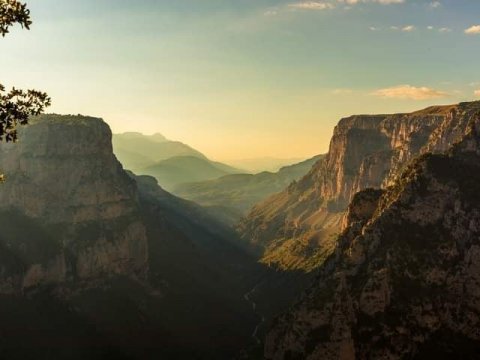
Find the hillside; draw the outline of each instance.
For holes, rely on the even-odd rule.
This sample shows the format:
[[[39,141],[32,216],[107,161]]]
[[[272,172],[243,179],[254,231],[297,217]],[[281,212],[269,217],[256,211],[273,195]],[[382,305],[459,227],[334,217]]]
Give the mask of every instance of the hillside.
[[[314,270],[333,251],[336,238],[341,229],[344,214],[350,201],[355,193],[369,187],[382,188],[388,186],[408,163],[417,156],[427,152],[443,152],[463,135],[467,124],[480,108],[480,101],[449,106],[436,106],[409,114],[381,115],[357,115],[342,119],[336,127],[330,145],[329,152],[323,160],[319,161],[305,177],[282,192],[271,197],[256,205],[238,227],[244,241],[254,248],[262,258],[262,262],[284,269]]]
[[[139,133],[129,132],[131,133],[114,134],[112,138],[113,150],[119,160],[125,168],[135,172],[135,171],[163,160],[178,156],[193,156],[207,160],[203,154],[187,145],[177,141],[173,141],[169,140],[160,134],[146,135]]]
[[[170,141],[160,134],[148,135],[144,135],[140,133],[124,133],[113,135],[113,145],[114,153],[122,164],[124,168],[130,170],[139,175],[150,175],[156,177],[162,187],[169,190],[178,185],[183,183],[201,181],[213,179],[229,174],[240,173],[241,171],[230,166],[222,163],[209,160],[205,155],[185,144],[175,141]]]
[[[167,190],[171,190],[180,184],[193,181],[201,181],[215,179],[227,175],[236,170],[230,169],[225,165],[223,167],[206,159],[199,158],[194,156],[175,156],[138,170],[137,173],[143,175],[149,175],[155,177],[161,186]]]
[[[480,113],[477,113],[464,131],[464,138],[445,154],[426,154],[417,159],[383,191],[366,190],[355,195],[349,209],[344,230],[339,238],[334,250],[320,269],[314,284],[286,314],[277,319],[267,337],[265,355],[267,359],[472,359],[478,358],[480,339],[478,329],[480,325],[480,187]],[[436,134],[444,133],[447,128],[461,132],[451,121]],[[446,137],[433,139],[433,148]]]
[[[231,357],[250,341],[252,329],[259,320],[242,296],[253,286],[262,271],[249,256],[235,245],[235,234],[212,218],[199,206],[172,196],[159,187],[154,179],[126,173],[113,154],[110,129],[101,119],[78,116],[49,115],[33,119],[30,125],[20,130],[18,144],[0,144],[0,167],[6,175],[6,181],[0,188],[0,249],[0,346],[2,359],[49,358],[54,354],[56,359],[138,359],[161,358],[184,359],[223,359]]]
[[[229,212],[238,214],[232,221],[237,221],[256,203],[275,193],[283,190],[291,183],[302,178],[321,157],[320,155],[299,163],[281,168],[278,172],[274,173],[266,172],[262,172],[254,175],[250,174],[239,174],[229,175],[213,180],[203,182],[182,184],[174,188],[173,192],[179,196],[196,202],[203,206],[224,211],[226,207]]]

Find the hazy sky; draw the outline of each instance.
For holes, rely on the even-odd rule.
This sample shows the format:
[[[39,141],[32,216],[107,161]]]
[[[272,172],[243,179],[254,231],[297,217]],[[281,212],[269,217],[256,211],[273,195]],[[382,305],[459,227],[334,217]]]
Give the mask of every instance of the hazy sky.
[[[52,112],[92,115],[104,118],[115,132],[136,131],[147,133],[160,132],[172,139],[184,141],[215,159],[222,160],[265,156],[286,157],[305,157],[326,151],[333,127],[340,117],[352,114],[407,111],[438,103],[449,103],[480,98],[480,25],[480,0],[334,0],[316,1],[252,0],[29,0],[34,23],[30,32],[17,29],[0,41],[0,81],[8,86],[33,87],[47,91],[53,98]]]

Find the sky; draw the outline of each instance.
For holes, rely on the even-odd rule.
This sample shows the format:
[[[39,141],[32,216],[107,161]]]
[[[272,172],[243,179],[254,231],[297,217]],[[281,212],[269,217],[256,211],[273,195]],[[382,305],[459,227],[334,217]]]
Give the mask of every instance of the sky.
[[[33,24],[30,32],[17,28],[0,41],[0,82],[9,87],[34,88],[48,92],[54,102],[49,112],[97,116],[103,118],[115,132],[138,131],[147,134],[159,132],[171,139],[185,142],[213,159],[224,161],[259,157],[304,158],[327,151],[333,128],[340,118],[353,114],[403,112],[416,110],[434,104],[446,104],[480,99],[480,73],[478,69],[480,52],[480,0],[322,0],[316,1],[282,0],[29,0]]]

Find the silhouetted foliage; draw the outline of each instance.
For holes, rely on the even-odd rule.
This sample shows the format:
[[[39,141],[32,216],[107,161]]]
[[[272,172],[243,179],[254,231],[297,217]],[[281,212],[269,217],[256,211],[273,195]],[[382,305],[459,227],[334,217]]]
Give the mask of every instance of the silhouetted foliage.
[[[50,105],[50,98],[44,93],[33,90],[24,91],[13,88],[10,92],[5,92],[4,86],[0,84],[0,141],[5,141],[9,142],[17,140],[16,126],[19,124],[24,125],[28,123],[29,116],[38,115],[43,112],[44,108]]]
[[[24,26],[27,30],[31,24],[30,15],[30,11],[27,9],[26,4],[21,3],[16,0],[0,0],[0,34],[3,36],[9,32],[8,28],[18,22],[23,28]]]
[[[36,90],[21,90],[14,88],[7,92],[4,86],[0,83],[0,141],[17,141],[17,134],[16,129],[18,124],[23,125],[27,124],[30,116],[38,115],[43,112],[45,108],[51,104],[51,101],[47,94]],[[24,28],[28,29],[31,24],[30,16],[30,12],[24,3],[14,0],[0,0],[0,34],[4,36],[9,33],[9,28],[16,23],[20,24]]]

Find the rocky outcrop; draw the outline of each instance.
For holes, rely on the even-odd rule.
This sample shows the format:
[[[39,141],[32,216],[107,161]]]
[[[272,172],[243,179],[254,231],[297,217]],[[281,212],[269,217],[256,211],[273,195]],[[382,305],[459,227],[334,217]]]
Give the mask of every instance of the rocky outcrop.
[[[350,209],[346,226],[332,254],[319,269],[319,274],[314,284],[288,313],[278,319],[267,337],[265,353],[267,359],[445,359],[453,358],[477,359],[480,346],[480,202],[480,115],[473,115],[467,122],[457,123],[463,133],[463,140],[455,145],[445,154],[426,154],[419,157],[383,192],[375,195],[369,190],[356,195]],[[444,138],[435,137],[430,149],[444,149]],[[445,119],[438,131],[450,126],[457,113]],[[454,143],[458,137],[450,132],[446,138]]]
[[[233,230],[219,223],[198,205],[175,197],[159,187],[155,179],[126,172],[112,153],[110,128],[102,120],[88,117],[48,115],[35,119],[19,133],[19,143],[0,145],[0,170],[7,178],[0,186],[0,330],[0,351],[2,359],[146,359],[230,359],[251,340],[251,334],[259,319],[242,296],[257,283],[263,272],[253,259],[238,247]]]
[[[349,206],[344,218],[343,226],[343,230],[351,226],[355,223],[362,223],[371,218],[378,206],[378,203],[383,193],[382,189],[375,189],[369,188],[355,194]]]
[[[280,268],[310,270],[321,263],[333,249],[334,243],[333,238],[341,231],[343,215],[354,195],[361,190],[368,188],[384,188],[393,183],[396,177],[412,159],[424,153],[442,153],[465,133],[467,125],[480,108],[480,101],[449,106],[437,106],[408,114],[368,116],[352,116],[341,120],[335,129],[326,158],[319,161],[303,179],[290,185],[285,191],[270,198],[254,207],[238,228],[244,240],[252,245],[265,262]],[[292,262],[284,262],[285,258],[296,259]]]
[[[145,229],[140,216],[135,182],[124,171],[112,152],[110,128],[102,120],[88,117],[47,115],[33,119],[30,124],[19,132],[19,142],[14,144],[2,144],[0,148],[0,168],[7,178],[0,186],[0,208],[5,219],[19,218],[16,225],[6,223],[3,227],[9,229],[0,234],[2,245],[16,261],[6,264],[2,262],[1,281],[3,291],[12,292],[50,283],[56,284],[68,281],[87,282],[117,274],[126,274],[143,278],[147,269],[147,243]],[[49,254],[41,255],[46,249],[31,250],[34,245],[41,242],[40,236],[51,244]],[[28,231],[28,237],[23,232]]]

